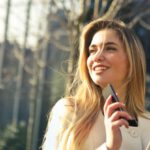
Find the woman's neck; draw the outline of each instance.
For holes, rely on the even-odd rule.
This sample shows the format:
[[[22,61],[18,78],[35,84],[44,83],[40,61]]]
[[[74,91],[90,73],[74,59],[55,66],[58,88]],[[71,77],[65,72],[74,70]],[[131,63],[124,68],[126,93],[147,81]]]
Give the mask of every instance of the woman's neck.
[[[126,87],[124,86],[120,86],[118,87],[114,87],[118,97],[121,102],[125,102],[126,100],[125,101],[126,95]]]

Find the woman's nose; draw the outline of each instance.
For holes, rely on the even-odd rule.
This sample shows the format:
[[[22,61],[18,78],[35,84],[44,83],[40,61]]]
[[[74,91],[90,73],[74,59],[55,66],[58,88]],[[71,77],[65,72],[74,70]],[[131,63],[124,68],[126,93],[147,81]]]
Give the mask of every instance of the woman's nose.
[[[105,59],[104,53],[103,50],[100,50],[96,52],[93,59],[95,61],[101,61]]]

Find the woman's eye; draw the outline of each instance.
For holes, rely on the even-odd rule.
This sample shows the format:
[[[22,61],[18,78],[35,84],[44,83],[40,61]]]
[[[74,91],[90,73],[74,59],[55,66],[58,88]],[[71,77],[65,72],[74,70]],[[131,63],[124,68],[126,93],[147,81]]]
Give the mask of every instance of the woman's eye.
[[[117,49],[114,47],[106,47],[105,49],[109,51],[110,50],[115,51]]]
[[[91,49],[90,51],[89,49],[89,54],[93,54],[97,52],[96,51],[95,49]]]

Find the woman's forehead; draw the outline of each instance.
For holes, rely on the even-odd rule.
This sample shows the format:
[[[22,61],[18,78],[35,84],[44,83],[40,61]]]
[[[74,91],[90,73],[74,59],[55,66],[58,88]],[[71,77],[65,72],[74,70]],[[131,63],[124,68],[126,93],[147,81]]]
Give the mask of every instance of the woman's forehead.
[[[104,29],[106,30],[101,30],[95,33],[91,41],[90,45],[96,44],[101,45],[103,45],[105,43],[118,43],[119,42],[120,43],[119,37],[116,31],[112,29]]]

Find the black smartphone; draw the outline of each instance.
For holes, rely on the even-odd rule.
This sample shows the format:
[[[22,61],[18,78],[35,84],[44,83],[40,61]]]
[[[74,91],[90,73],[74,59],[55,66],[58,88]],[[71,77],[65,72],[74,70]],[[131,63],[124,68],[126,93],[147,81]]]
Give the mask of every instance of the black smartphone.
[[[112,102],[119,102],[119,98],[118,98],[114,89],[112,85],[110,84],[109,84],[103,89],[102,93],[103,97],[105,100],[111,95],[112,95]],[[130,120],[127,120],[129,124],[129,126],[132,126],[137,127],[138,125],[138,121],[134,119]],[[121,108],[116,109],[118,110],[121,111],[125,111]]]

